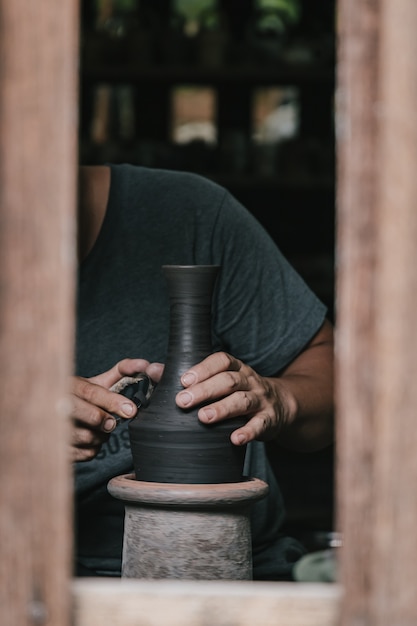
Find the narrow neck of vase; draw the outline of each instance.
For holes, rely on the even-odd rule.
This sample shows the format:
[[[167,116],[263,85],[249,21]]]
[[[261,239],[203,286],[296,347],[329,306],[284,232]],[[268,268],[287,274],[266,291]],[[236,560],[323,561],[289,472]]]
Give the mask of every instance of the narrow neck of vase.
[[[164,378],[173,369],[176,373],[184,371],[210,354],[212,350],[211,331],[211,313],[212,297],[215,283],[220,266],[164,266],[163,270],[168,283],[170,307],[170,322],[168,351]]]

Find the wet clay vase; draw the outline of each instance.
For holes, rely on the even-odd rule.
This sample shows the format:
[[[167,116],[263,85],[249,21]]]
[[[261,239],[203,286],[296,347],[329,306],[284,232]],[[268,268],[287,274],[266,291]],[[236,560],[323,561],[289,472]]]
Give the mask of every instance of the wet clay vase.
[[[154,392],[147,407],[142,407],[128,426],[136,480],[161,483],[196,484],[236,483],[244,480],[243,471],[245,448],[233,445],[230,440],[230,433],[245,422],[244,418],[236,418],[211,425],[202,424],[197,417],[198,407],[190,410],[179,409],[175,402],[176,394],[183,389],[179,379],[185,371],[205,358],[212,352],[211,332],[211,308],[213,291],[220,267],[200,265],[189,266],[165,265],[163,269],[167,282],[170,306],[170,325],[167,357],[163,375]]]

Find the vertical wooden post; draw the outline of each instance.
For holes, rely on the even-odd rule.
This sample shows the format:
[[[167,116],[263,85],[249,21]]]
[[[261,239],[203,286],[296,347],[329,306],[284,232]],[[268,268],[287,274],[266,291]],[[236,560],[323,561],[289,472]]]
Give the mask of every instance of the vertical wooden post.
[[[72,370],[74,298],[77,123],[78,7],[76,0],[40,0],[36,2],[0,0],[0,392],[0,623],[9,626],[64,626],[70,623],[69,586],[72,538],[71,475],[67,449],[69,426],[68,422],[67,379]]]
[[[339,41],[337,109],[338,157],[337,348],[338,454],[338,494],[339,526],[343,532],[346,546],[341,552],[340,575],[344,596],[341,621],[342,625],[404,626],[416,623],[415,582],[417,578],[417,453],[417,340],[416,323],[417,297],[417,115],[417,41],[415,34],[417,3],[413,0],[371,0],[365,3],[358,0],[338,0]]]

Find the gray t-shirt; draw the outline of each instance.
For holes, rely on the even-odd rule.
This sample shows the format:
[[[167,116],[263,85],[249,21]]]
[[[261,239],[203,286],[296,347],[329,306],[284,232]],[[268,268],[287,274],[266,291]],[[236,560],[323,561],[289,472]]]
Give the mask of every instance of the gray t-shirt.
[[[195,174],[151,169],[128,165],[112,165],[110,193],[106,215],[95,246],[80,267],[77,312],[76,373],[89,378],[108,369],[125,357],[141,357],[154,361],[165,362],[169,327],[169,307],[166,283],[161,268],[165,264],[214,264],[222,266],[213,300],[213,348],[226,350],[251,366],[262,375],[275,375],[298,354],[323,324],[326,309],[284,258],[271,238],[249,212],[225,189]],[[115,430],[94,461],[75,464],[76,501],[75,505],[77,562],[80,574],[90,572],[94,575],[120,575],[124,512],[123,504],[107,494],[107,483],[112,477],[132,471],[132,462],[127,425],[125,421]],[[270,486],[270,495],[252,506],[254,579],[279,579],[287,575],[293,562],[302,555],[302,546],[279,533],[284,514],[282,499],[262,443],[256,442],[248,446],[246,467],[249,475],[264,479]]]

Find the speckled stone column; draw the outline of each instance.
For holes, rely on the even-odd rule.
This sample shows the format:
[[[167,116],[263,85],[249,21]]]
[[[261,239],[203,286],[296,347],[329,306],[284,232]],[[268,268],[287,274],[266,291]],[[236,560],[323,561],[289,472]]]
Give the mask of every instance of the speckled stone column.
[[[252,580],[252,563],[250,513],[251,503],[266,496],[269,486],[261,480],[253,478],[239,483],[209,484],[173,484],[136,481],[134,474],[125,474],[112,479],[108,486],[110,495],[125,502],[125,522],[122,567],[122,577],[147,579]]]

